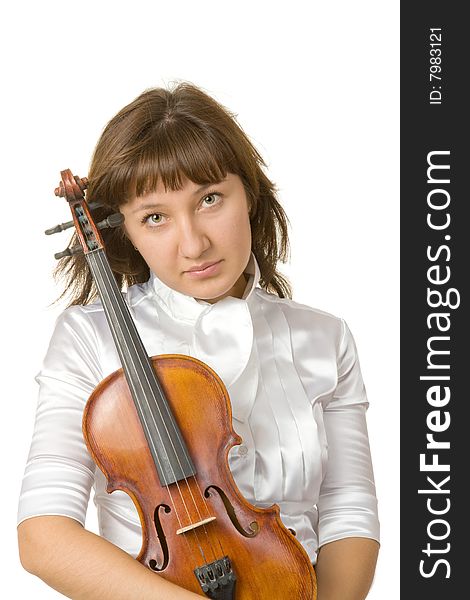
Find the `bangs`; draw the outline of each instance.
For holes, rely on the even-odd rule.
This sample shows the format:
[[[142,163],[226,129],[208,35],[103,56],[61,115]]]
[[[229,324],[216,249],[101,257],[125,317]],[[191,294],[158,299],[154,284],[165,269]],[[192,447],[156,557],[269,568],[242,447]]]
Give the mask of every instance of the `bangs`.
[[[195,183],[200,184],[214,183],[223,180],[229,170],[233,169],[235,164],[233,151],[227,143],[210,135],[207,131],[203,131],[186,122],[175,123],[160,125],[160,131],[153,131],[151,136],[142,147],[139,159],[132,170],[130,181],[132,182],[128,192],[133,196],[140,196],[155,191],[159,182],[163,184],[165,191],[182,189],[186,178]]]
[[[223,181],[229,172],[248,180],[256,195],[259,156],[241,129],[224,109],[204,94],[190,86],[182,86],[176,91],[171,93],[158,89],[149,91],[127,106],[108,123],[96,147],[89,176],[88,198],[114,209],[134,198],[156,191],[161,185],[165,191],[176,191],[183,188],[187,180],[200,186]]]

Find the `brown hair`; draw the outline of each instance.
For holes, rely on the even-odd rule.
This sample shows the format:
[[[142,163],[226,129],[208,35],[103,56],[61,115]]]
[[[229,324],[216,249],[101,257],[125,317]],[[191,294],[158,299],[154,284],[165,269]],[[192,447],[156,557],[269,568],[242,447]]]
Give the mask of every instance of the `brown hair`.
[[[147,90],[126,106],[107,124],[95,148],[88,176],[87,202],[100,202],[101,207],[95,210],[94,218],[98,221],[115,212],[129,199],[155,190],[159,179],[167,190],[181,189],[184,178],[201,185],[222,180],[228,172],[238,175],[242,181],[249,201],[252,238],[252,250],[259,264],[261,287],[282,297],[292,297],[289,281],[276,270],[278,261],[286,262],[289,250],[287,217],[276,197],[276,188],[263,171],[264,161],[237,122],[233,114],[196,86],[184,81],[172,89],[155,88]],[[102,231],[110,265],[121,287],[143,282],[149,278],[149,268],[125,235],[122,228]],[[54,274],[65,279],[66,288],[61,298],[70,292],[71,304],[87,304],[98,295],[85,257],[80,253],[61,259]],[[73,237],[69,245],[78,243]]]

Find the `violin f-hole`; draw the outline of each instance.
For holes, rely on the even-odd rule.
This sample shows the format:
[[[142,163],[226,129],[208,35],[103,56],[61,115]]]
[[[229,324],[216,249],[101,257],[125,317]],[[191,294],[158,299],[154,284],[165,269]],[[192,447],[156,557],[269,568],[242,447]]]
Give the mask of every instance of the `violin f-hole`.
[[[259,530],[259,524],[255,521],[251,522],[246,529],[242,526],[237,517],[233,506],[223,490],[216,485],[212,485],[207,487],[204,494],[207,499],[211,496],[211,490],[216,491],[223,503],[228,516],[238,532],[245,537],[252,538],[258,534]]]
[[[148,564],[150,568],[154,571],[158,572],[162,571],[167,567],[169,560],[169,552],[165,534],[161,522],[159,512],[162,507],[166,514],[167,513],[171,512],[171,508],[165,504],[161,504],[156,507],[154,514],[154,522],[157,533],[158,540],[159,540],[162,552],[162,563],[159,565],[156,559],[150,559]]]

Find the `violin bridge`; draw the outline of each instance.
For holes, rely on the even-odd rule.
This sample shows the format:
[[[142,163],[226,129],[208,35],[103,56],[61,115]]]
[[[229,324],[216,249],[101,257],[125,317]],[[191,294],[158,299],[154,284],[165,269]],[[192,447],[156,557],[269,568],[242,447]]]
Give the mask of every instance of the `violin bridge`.
[[[215,515],[211,517],[207,518],[200,521],[181,528],[176,531],[176,535],[182,534],[204,525],[212,521],[216,520],[216,519]]]

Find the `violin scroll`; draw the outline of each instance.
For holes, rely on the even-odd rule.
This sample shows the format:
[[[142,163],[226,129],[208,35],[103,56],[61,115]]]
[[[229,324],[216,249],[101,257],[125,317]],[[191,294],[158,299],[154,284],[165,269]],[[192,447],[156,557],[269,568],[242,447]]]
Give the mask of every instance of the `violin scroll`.
[[[84,196],[84,192],[88,186],[88,177],[81,178],[77,176],[73,176],[71,171],[68,169],[61,172],[62,180],[59,185],[54,191],[55,195],[59,197],[64,197],[68,200],[83,198]]]

